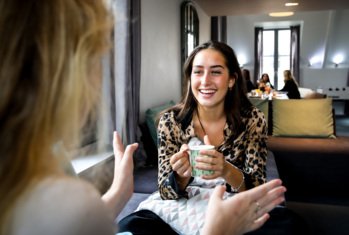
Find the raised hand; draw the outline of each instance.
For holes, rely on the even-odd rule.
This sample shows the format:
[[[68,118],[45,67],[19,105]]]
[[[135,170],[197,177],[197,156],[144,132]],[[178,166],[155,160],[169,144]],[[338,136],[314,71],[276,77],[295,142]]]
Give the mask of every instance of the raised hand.
[[[278,178],[269,182],[249,190],[237,194],[225,200],[223,198],[225,190],[225,186],[217,186],[210,199],[207,211],[206,212],[205,224],[203,229],[202,234],[208,234],[212,235],[217,234],[224,235],[222,234],[239,235],[258,229],[268,220],[269,216],[268,212],[284,201],[284,195],[286,188],[281,185],[283,183]]]
[[[133,160],[133,154],[138,147],[138,144],[136,143],[128,145],[125,150],[120,137],[116,132],[114,132],[113,141],[114,158],[115,162],[114,167],[114,176],[112,184],[109,190],[102,196],[102,200],[113,210],[113,214],[114,218],[120,213],[124,206],[130,198],[132,196],[134,187],[133,172],[134,167]]]

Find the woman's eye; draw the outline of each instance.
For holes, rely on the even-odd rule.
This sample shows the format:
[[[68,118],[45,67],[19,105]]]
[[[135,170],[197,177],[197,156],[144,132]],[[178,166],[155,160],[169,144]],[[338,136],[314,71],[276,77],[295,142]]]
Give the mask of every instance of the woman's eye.
[[[202,72],[201,70],[194,70],[193,73],[194,74],[198,75],[203,73]]]
[[[216,70],[218,71],[212,71],[211,73],[214,75],[221,75],[222,73],[223,72]]]

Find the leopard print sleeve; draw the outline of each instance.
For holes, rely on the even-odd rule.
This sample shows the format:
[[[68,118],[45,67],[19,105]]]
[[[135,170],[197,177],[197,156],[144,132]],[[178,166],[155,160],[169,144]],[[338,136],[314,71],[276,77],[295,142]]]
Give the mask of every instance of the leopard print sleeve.
[[[160,118],[158,128],[158,186],[160,195],[162,199],[177,199],[180,197],[174,188],[173,183],[173,171],[170,164],[170,157],[174,154],[178,152],[182,143],[180,135],[181,131],[180,125],[175,121],[174,114],[173,112],[167,112]]]
[[[257,186],[266,182],[266,170],[267,148],[267,123],[264,116],[263,112],[254,107],[251,112],[252,117],[248,119],[246,127],[246,147],[245,152],[246,158],[244,166],[244,172],[248,173],[248,179],[246,183],[247,188],[251,188]]]

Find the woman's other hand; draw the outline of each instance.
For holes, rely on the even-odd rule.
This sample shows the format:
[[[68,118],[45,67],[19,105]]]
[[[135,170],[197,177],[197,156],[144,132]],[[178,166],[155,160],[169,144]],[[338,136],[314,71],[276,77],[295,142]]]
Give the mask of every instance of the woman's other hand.
[[[283,183],[278,178],[269,182],[246,191],[237,194],[225,200],[223,198],[225,190],[225,186],[217,186],[211,196],[206,214],[205,223],[202,234],[208,234],[212,235],[217,234],[229,234],[240,235],[260,228],[269,218],[268,212],[284,201],[284,195],[286,188],[281,185]]]

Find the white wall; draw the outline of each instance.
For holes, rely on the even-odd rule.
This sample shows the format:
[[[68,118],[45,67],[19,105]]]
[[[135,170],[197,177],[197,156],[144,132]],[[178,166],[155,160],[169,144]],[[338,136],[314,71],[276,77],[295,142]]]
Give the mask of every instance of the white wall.
[[[304,80],[302,83],[304,87],[310,88],[315,90],[318,88],[327,89],[325,88],[336,87],[346,87],[347,78],[348,74],[348,69],[337,68],[314,69],[305,68],[301,71],[303,72],[302,76]]]
[[[140,99],[140,121],[144,120],[144,114],[147,109],[164,103],[171,100],[178,102],[181,97],[181,81],[182,75],[181,71],[180,58],[180,7],[182,0],[141,0],[141,49],[141,76]],[[196,7],[198,14],[200,27],[199,34],[200,43],[206,41],[210,38],[210,18],[198,6]]]
[[[245,56],[247,64],[243,66],[250,70],[252,75],[254,68],[254,27],[261,26],[266,28],[287,26],[297,24],[301,25],[300,72],[300,85],[306,87],[313,88],[346,84],[349,65],[349,29],[348,25],[349,19],[349,10],[341,10],[339,11],[321,11],[297,13],[293,16],[281,21],[280,18],[272,18],[266,15],[227,16],[227,43],[234,48],[238,57],[241,54]],[[339,52],[344,54],[344,62],[335,69],[332,59]],[[309,68],[309,59],[316,55],[320,56],[323,61]]]
[[[173,0],[169,1],[157,0],[143,0],[141,3],[141,49],[141,76],[140,99],[140,119],[143,120],[145,110],[150,107],[162,104],[170,100],[179,101],[180,97],[180,84],[181,80],[180,61],[180,6],[181,0]]]

